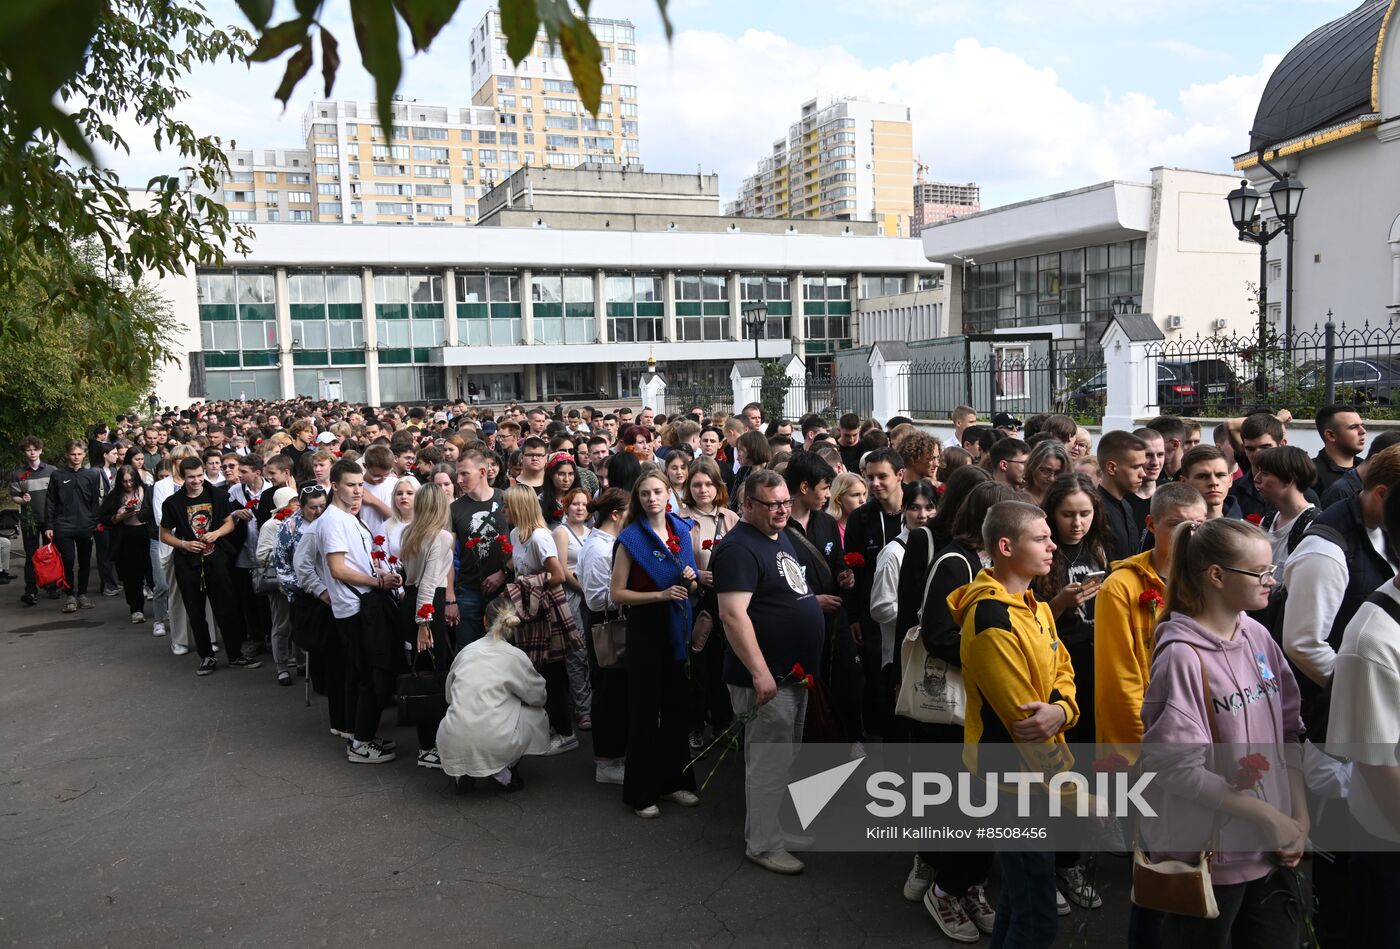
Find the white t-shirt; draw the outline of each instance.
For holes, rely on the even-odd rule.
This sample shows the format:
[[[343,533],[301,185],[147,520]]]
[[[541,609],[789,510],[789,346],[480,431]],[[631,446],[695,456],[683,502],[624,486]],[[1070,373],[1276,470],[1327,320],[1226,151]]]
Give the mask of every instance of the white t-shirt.
[[[1303,516],[1302,512],[1297,516],[1284,522],[1277,516],[1267,532],[1273,553],[1273,562],[1280,577],[1290,552],[1287,547],[1290,531],[1297,522],[1297,518]],[[1308,505],[1304,512],[1314,506]]]
[[[151,490],[153,507],[158,522],[165,501],[174,494],[178,487],[171,477],[167,476],[156,481]],[[163,560],[167,558],[173,549],[162,542],[161,552]]]
[[[392,496],[399,480],[394,474],[390,473],[377,485],[371,483],[367,480],[362,484],[365,492],[370,493],[392,510]],[[360,520],[375,534],[384,534],[383,528],[388,518],[381,515],[368,504],[362,504],[360,512]]]
[[[1400,767],[1400,626],[1383,608],[1364,601],[1346,628],[1333,670],[1334,678],[1329,713],[1327,751],[1366,765]],[[1348,801],[1353,817],[1373,837],[1400,842],[1400,828],[1393,825],[1377,802],[1364,775],[1356,773],[1351,780]],[[1400,604],[1400,591],[1389,580],[1378,591]]]
[[[559,552],[551,532],[544,528],[537,528],[527,540],[521,541],[518,530],[512,528],[510,536],[513,547],[512,554],[512,563],[517,576],[532,575],[545,572],[545,560],[550,557],[558,558]]]
[[[332,504],[317,519],[322,556],[328,558],[330,554],[344,553],[348,565],[365,574],[374,574],[371,555],[373,535],[359,519]],[[333,614],[338,620],[359,614],[360,602],[354,591],[364,593],[371,589],[367,586],[350,586],[332,577],[327,566],[326,574]]]

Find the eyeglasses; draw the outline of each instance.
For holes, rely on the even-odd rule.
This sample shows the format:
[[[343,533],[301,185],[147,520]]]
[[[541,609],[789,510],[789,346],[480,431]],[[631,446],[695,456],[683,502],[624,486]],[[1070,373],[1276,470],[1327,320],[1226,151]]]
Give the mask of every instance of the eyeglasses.
[[[1261,571],[1253,571],[1221,564],[1221,569],[1231,572],[1256,578],[1261,585],[1266,586],[1275,579],[1276,566],[1272,565]]]
[[[749,502],[766,508],[771,512],[791,508],[793,503],[791,499],[776,501],[765,501],[755,498],[748,498]]]
[[[547,456],[543,453],[539,453],[532,452],[528,453],[524,453],[521,457],[528,459],[543,459]]]

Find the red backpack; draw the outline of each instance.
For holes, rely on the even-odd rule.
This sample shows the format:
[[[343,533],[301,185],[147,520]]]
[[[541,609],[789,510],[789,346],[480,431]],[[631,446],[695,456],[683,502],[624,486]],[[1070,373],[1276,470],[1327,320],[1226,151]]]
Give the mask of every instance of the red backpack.
[[[54,544],[50,542],[40,547],[34,554],[32,558],[36,584],[40,587],[55,585],[61,590],[69,590],[69,585],[65,578],[63,563],[61,557]]]

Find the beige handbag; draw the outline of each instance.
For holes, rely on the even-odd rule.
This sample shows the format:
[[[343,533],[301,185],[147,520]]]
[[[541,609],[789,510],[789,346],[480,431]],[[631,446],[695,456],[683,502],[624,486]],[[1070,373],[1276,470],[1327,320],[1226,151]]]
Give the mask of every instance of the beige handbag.
[[[626,613],[625,609],[598,616],[590,629],[597,664],[600,669],[626,668]]]
[[[1216,919],[1219,912],[1211,878],[1211,864],[1218,841],[1220,819],[1217,813],[1208,847],[1201,852],[1197,862],[1193,864],[1178,860],[1151,861],[1141,847],[1140,840],[1135,841],[1133,858],[1131,899],[1134,904],[1147,909],[1194,918]],[[1212,740],[1214,744],[1219,745],[1214,719],[1210,714],[1212,696],[1203,662],[1197,652]]]

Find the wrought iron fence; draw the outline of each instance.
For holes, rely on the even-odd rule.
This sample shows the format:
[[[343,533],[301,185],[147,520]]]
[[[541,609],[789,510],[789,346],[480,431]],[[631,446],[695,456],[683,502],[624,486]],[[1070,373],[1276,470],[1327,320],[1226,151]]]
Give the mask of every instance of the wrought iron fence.
[[[1044,336],[1030,337],[969,337],[940,340],[914,350],[917,357],[906,370],[907,384],[900,387],[909,394],[905,413],[918,418],[947,418],[958,405],[970,405],[984,415],[1005,412],[1018,416],[1055,412],[1101,416],[1104,402],[1104,366],[1102,350],[1056,349],[1054,340]]]
[[[781,415],[795,421],[805,415],[813,413],[821,415],[833,423],[844,413],[854,413],[866,418],[873,413],[873,384],[870,377],[848,376],[808,376],[798,380],[790,381],[781,403],[782,409]],[[769,404],[767,389],[769,380],[765,380],[765,411]]]
[[[673,386],[666,389],[665,410],[668,415],[687,414],[697,406],[703,410],[705,417],[709,417],[716,411],[733,412],[733,386],[690,385],[692,386]]]
[[[1373,417],[1390,413],[1400,392],[1400,328],[1390,323],[1349,327],[1329,321],[1322,326],[1295,331],[1291,336],[1275,333],[1265,337],[1234,335],[1174,339],[1148,347],[1149,369],[1154,379],[1149,406],[1155,413],[1213,417],[1242,415],[1253,411],[1287,409],[1299,416],[1309,415],[1325,404],[1345,403]]]

